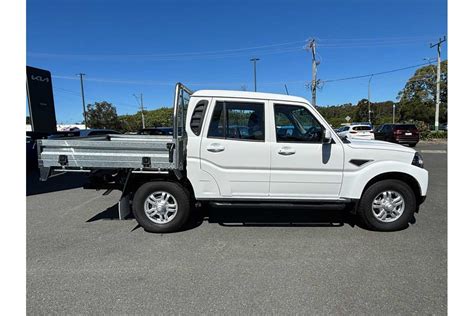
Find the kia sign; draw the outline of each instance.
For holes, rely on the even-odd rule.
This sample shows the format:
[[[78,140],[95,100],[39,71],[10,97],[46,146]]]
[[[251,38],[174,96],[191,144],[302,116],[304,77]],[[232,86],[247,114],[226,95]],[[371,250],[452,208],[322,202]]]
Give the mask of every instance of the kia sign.
[[[51,74],[49,71],[28,66],[26,67],[27,79],[27,86],[28,102],[32,127],[32,131],[47,133],[52,133],[56,132],[56,120],[52,87]]]

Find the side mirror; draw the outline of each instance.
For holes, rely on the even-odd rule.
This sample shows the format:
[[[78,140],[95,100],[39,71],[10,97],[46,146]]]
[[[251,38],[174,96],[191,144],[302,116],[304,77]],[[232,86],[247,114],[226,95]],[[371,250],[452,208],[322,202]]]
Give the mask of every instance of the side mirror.
[[[323,143],[331,143],[332,139],[332,137],[331,133],[329,129],[325,129],[324,132]]]

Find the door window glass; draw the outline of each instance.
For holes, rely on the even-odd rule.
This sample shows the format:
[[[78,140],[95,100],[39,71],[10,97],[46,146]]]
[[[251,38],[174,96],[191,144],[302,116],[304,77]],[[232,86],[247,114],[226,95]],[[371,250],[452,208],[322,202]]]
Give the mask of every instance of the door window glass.
[[[221,138],[243,140],[252,140],[263,141],[265,137],[264,132],[264,104],[260,103],[234,102],[222,102],[218,101],[216,103],[209,128],[208,137],[213,138]]]
[[[277,142],[299,142],[318,143],[322,142],[323,131],[323,127],[311,113],[310,111],[305,108],[300,106],[275,104],[274,108]]]

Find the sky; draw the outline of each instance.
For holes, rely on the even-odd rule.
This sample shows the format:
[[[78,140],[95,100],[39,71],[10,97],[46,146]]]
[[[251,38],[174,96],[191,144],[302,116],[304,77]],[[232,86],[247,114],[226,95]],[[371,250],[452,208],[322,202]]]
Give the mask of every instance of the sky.
[[[119,114],[135,113],[138,109],[137,97],[142,93],[145,107],[150,110],[172,105],[174,84],[180,81],[194,90],[205,89],[254,90],[252,57],[257,57],[257,88],[259,92],[285,93],[285,83],[289,93],[311,100],[311,92],[306,86],[311,80],[311,53],[305,49],[307,39],[316,38],[318,66],[317,77],[323,82],[317,92],[317,106],[353,103],[367,97],[369,77],[346,80],[333,80],[382,72],[431,62],[435,64],[436,50],[429,45],[447,34],[447,4],[445,0],[357,0],[293,1],[288,0],[258,1],[201,1],[143,0],[126,1],[116,0],[27,0],[27,65],[49,70],[52,74],[57,122],[68,124],[82,121],[82,103],[78,73],[85,73],[84,84],[86,102],[107,101],[115,105]],[[395,100],[398,93],[417,68],[412,68],[374,76],[371,81],[371,102]],[[447,59],[447,49],[445,44],[442,48],[442,59]]]

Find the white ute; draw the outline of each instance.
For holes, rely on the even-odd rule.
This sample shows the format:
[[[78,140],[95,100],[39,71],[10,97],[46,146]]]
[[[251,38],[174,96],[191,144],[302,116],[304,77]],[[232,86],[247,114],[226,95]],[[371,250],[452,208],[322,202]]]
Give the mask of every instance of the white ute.
[[[275,94],[237,91],[203,90],[193,92],[178,83],[175,91],[174,136],[126,135],[111,135],[87,139],[49,140],[38,141],[39,163],[43,181],[57,171],[91,172],[89,188],[104,189],[118,189],[122,191],[121,204],[130,202],[135,219],[147,231],[161,233],[179,231],[183,226],[196,205],[206,202],[245,205],[251,206],[283,203],[287,205],[342,203],[349,205],[367,228],[382,231],[398,230],[406,227],[419,206],[425,200],[428,184],[428,173],[423,167],[422,157],[413,149],[396,144],[380,141],[342,140],[313,106],[306,100],[299,97]]]

